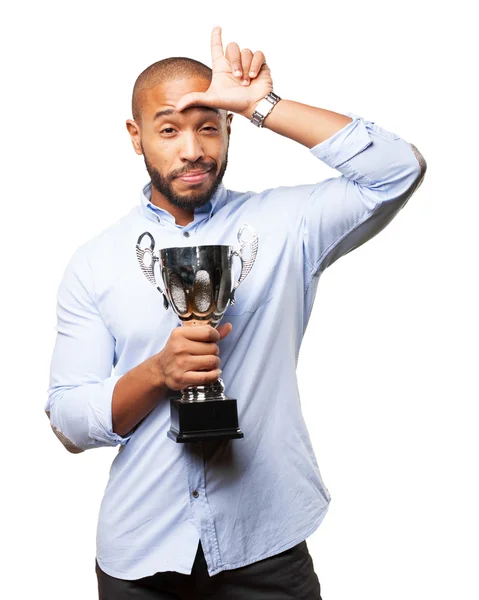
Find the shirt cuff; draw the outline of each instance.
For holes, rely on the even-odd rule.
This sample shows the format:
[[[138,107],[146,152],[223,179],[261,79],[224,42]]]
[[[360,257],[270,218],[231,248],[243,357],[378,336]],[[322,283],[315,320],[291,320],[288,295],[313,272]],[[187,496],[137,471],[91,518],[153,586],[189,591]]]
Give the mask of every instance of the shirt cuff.
[[[95,391],[90,400],[89,406],[90,412],[90,437],[93,441],[94,446],[98,442],[102,442],[108,445],[126,444],[133,433],[126,436],[121,436],[114,432],[112,428],[112,399],[115,386],[121,376],[113,375],[97,385]]]
[[[362,118],[354,113],[348,112],[345,115],[353,119],[353,120],[327,139],[313,147],[310,150],[313,154],[331,167],[335,169],[339,166],[364,150],[373,143]]]

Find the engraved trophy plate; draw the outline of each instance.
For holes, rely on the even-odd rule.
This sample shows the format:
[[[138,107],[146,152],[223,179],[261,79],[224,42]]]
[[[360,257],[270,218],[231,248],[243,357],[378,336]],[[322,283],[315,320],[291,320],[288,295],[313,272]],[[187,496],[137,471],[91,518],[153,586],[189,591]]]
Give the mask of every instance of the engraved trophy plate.
[[[258,247],[258,238],[250,225],[243,225],[238,232],[239,250],[227,245],[210,245],[164,248],[155,253],[155,240],[149,232],[145,232],[137,239],[136,252],[140,267],[145,276],[162,294],[165,309],[171,307],[184,327],[205,324],[217,327],[230,303],[235,304],[235,291],[251,270],[255,261]],[[219,379],[211,384],[187,387],[181,391],[181,397],[170,397],[171,426],[167,436],[178,442],[193,442],[211,439],[229,439],[245,437],[239,427],[236,400],[226,396],[223,381]],[[241,271],[238,280],[233,285],[233,259],[236,255],[241,261]],[[155,265],[158,269],[162,283],[160,287],[155,274]],[[143,246],[145,238],[150,245]],[[244,255],[249,251],[249,258]]]

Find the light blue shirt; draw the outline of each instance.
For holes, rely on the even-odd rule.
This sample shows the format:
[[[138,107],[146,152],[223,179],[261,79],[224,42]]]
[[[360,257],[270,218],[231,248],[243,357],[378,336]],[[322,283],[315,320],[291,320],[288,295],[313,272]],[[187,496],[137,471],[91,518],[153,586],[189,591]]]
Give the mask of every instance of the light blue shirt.
[[[79,248],[69,262],[58,290],[57,335],[52,361],[49,395],[45,408],[54,432],[68,450],[75,453],[103,446],[121,446],[112,463],[99,513],[97,533],[97,559],[102,571],[120,579],[138,579],[164,570],[190,574],[200,538],[210,575],[249,564],[284,551],[312,535],[329,510],[330,494],[322,479],[301,410],[296,373],[298,355],[313,304],[320,275],[326,267],[379,232],[405,204],[424,179],[427,163],[414,145],[353,113],[344,113],[354,119],[328,139],[310,149],[314,156],[341,173],[317,183],[269,189],[260,193],[231,191],[221,185],[208,204],[195,212],[194,220],[184,227],[177,225],[171,214],[151,204],[151,182],[143,188],[140,203],[117,222]],[[239,422],[245,438],[214,444],[182,444],[169,440],[170,402],[163,399],[128,435],[121,437],[112,431],[111,401],[115,384],[121,376],[162,349],[179,321],[171,309],[164,310],[162,295],[145,279],[134,252],[139,235],[148,230],[156,239],[156,248],[208,244],[224,244],[238,247],[237,232],[247,222],[260,238],[255,266],[236,292],[236,304],[229,306],[222,322],[232,322],[232,332],[219,342],[223,382],[228,396],[237,399]]]

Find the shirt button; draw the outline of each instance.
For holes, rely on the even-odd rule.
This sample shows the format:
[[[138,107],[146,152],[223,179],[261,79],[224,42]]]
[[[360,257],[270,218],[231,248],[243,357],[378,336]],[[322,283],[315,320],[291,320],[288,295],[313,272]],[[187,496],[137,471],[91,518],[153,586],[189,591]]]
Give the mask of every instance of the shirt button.
[[[199,496],[199,492],[196,490],[195,489],[192,493],[192,494],[194,498],[198,498]]]
[[[184,232],[183,233],[184,237],[189,237],[190,235],[191,234],[187,231],[186,231]]]

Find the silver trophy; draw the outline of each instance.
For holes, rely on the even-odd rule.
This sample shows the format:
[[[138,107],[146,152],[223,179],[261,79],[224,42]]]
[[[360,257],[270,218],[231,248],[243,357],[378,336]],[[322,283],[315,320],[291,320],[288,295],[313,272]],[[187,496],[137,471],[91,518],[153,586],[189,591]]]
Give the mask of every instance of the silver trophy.
[[[257,254],[258,238],[250,225],[245,225],[238,230],[239,250],[227,245],[207,245],[159,249],[155,255],[155,241],[151,233],[145,232],[137,239],[136,252],[140,266],[145,276],[162,293],[165,310],[171,307],[184,327],[206,324],[216,327],[221,320],[229,304],[235,304],[235,291],[252,269]],[[170,397],[171,427],[167,435],[177,442],[194,442],[212,439],[231,439],[245,437],[238,425],[237,400],[226,396],[223,381],[219,379],[211,384],[185,387],[179,396]],[[241,261],[241,271],[238,279],[233,286],[234,276],[233,259],[236,255]],[[163,289],[158,283],[155,273],[155,266],[159,271]],[[141,246],[146,237],[149,245]]]

